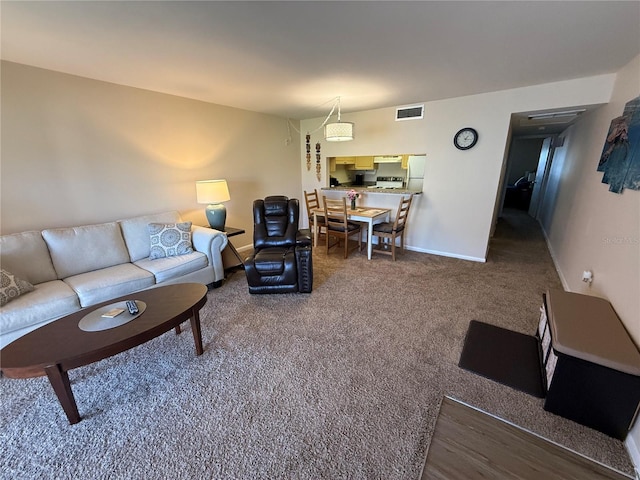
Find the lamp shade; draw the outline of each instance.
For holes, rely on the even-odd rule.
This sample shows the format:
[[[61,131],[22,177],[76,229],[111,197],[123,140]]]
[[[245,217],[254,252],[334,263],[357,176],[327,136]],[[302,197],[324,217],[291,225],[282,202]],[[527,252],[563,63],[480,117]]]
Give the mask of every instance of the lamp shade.
[[[325,140],[333,142],[345,141],[349,141],[354,139],[354,123],[350,122],[341,122],[339,121],[334,123],[326,124],[324,128],[324,132]]]
[[[196,189],[197,203],[202,204],[216,204],[228,201],[230,200],[230,196],[226,180],[221,179],[219,180],[214,180],[196,181]]]
[[[197,203],[204,204],[208,204],[205,210],[206,216],[211,228],[222,231],[224,230],[226,219],[226,207],[220,203],[231,200],[226,180],[222,179],[220,180],[208,180],[196,182],[196,189]]]

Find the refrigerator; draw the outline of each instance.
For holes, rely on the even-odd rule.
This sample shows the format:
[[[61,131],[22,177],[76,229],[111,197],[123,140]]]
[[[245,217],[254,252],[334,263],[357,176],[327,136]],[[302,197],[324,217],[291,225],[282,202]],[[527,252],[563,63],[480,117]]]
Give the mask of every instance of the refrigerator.
[[[426,161],[426,155],[410,155],[408,159],[407,184],[406,188],[410,190],[419,191],[421,192],[423,188],[423,183]]]

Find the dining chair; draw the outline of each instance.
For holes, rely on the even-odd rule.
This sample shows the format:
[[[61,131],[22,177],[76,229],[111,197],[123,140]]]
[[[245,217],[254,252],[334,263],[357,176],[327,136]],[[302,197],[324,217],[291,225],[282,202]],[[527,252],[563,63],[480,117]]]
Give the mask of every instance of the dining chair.
[[[407,224],[407,220],[413,197],[413,193],[408,197],[403,197],[400,202],[394,222],[386,222],[375,224],[372,229],[372,236],[378,237],[378,243],[377,247],[373,249],[374,252],[391,255],[394,261],[396,260],[396,239],[400,237],[400,251],[404,254],[404,240]]]
[[[324,216],[320,215],[317,215],[317,221],[318,225],[315,225],[314,220],[314,216],[311,210],[323,208],[320,204],[318,191],[315,188],[312,193],[307,193],[307,191],[304,191],[305,202],[309,221],[309,226],[313,234],[317,227],[319,238],[323,233],[323,229],[327,230],[324,228],[325,221]]]
[[[328,254],[330,248],[339,244],[342,239],[344,242],[344,258],[346,259],[349,253],[348,244],[349,237],[357,234],[359,250],[362,250],[362,227],[360,223],[348,221],[346,198],[345,196],[338,200],[329,199],[323,195],[326,241],[326,253]],[[336,237],[335,243],[330,242],[331,237]]]

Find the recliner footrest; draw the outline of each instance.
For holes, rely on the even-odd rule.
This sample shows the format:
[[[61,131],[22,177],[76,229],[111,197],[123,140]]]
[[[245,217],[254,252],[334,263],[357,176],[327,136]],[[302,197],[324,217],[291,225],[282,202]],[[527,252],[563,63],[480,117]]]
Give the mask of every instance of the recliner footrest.
[[[262,275],[279,275],[283,273],[285,268],[285,259],[290,250],[289,248],[283,248],[274,247],[263,249],[256,253],[254,257],[255,270]]]

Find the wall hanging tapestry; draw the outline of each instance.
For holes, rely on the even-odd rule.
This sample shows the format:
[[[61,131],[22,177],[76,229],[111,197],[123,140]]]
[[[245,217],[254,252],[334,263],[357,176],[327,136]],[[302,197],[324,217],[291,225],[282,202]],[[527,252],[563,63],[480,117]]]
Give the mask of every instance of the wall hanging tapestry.
[[[623,115],[612,120],[611,124],[597,169],[597,171],[604,172],[602,182],[608,184],[610,192],[621,193],[624,188],[640,190],[640,96],[625,104]]]
[[[321,179],[321,146],[320,142],[316,142],[316,177],[319,182]]]

